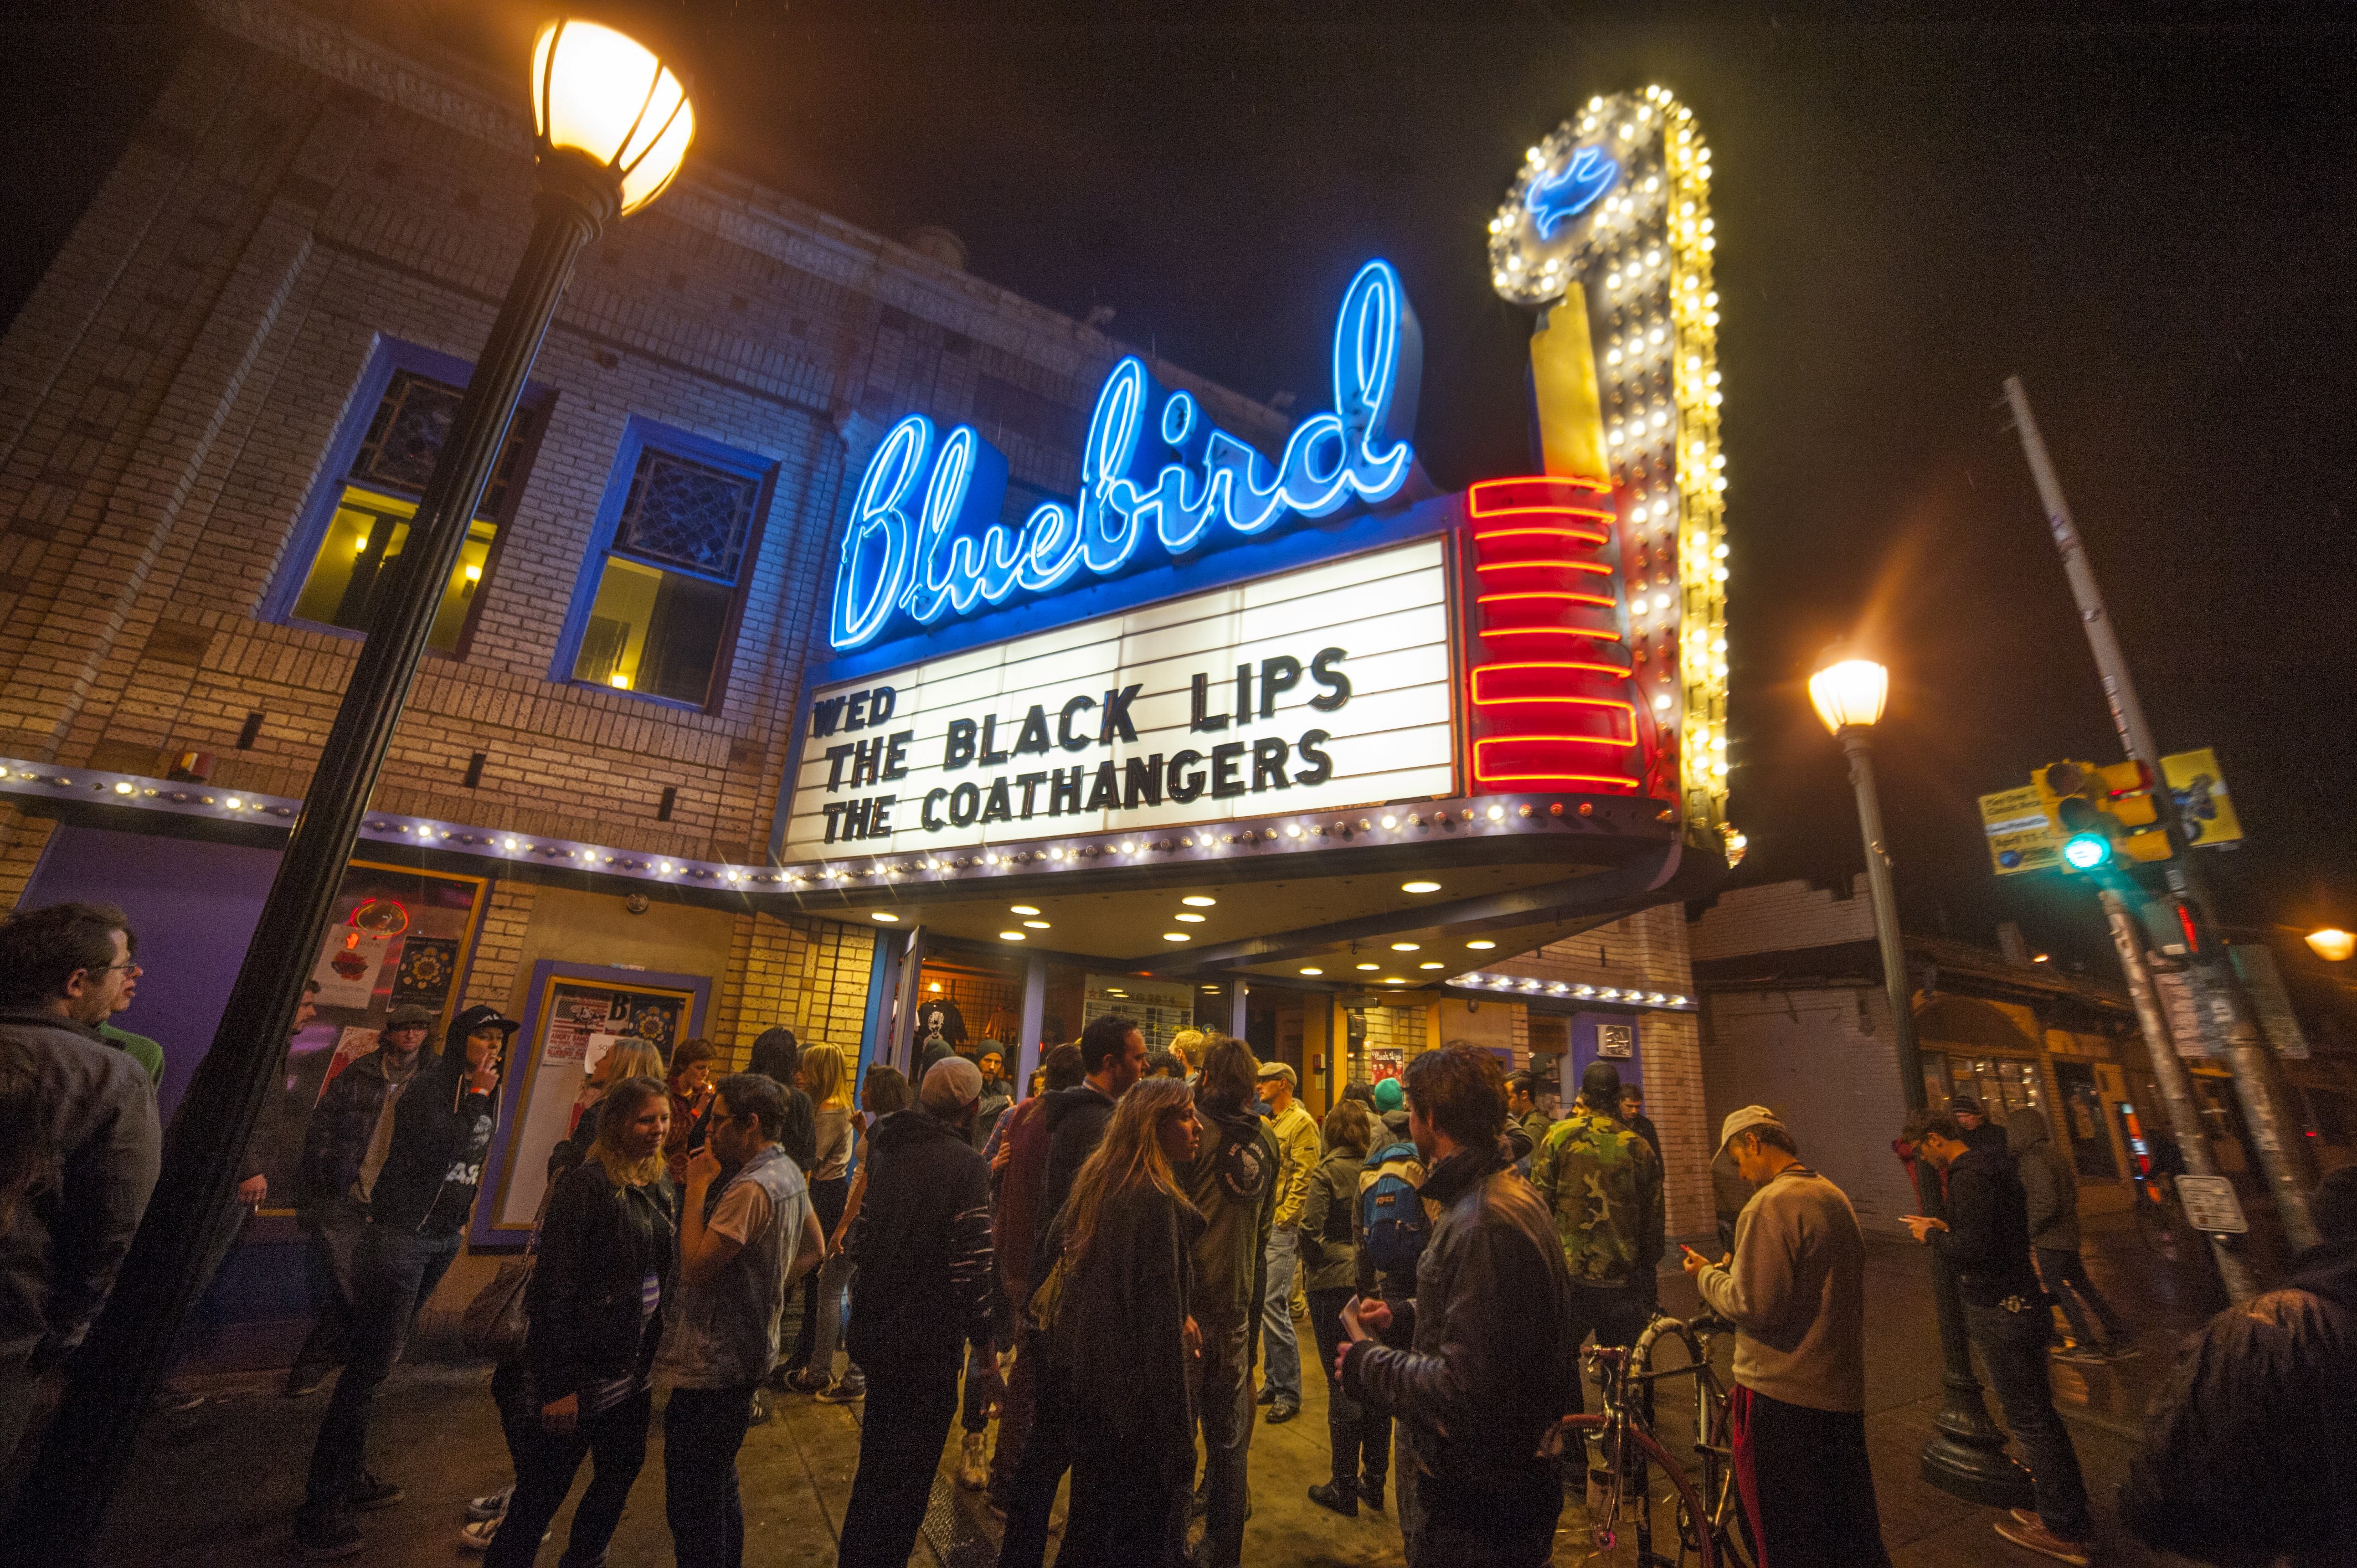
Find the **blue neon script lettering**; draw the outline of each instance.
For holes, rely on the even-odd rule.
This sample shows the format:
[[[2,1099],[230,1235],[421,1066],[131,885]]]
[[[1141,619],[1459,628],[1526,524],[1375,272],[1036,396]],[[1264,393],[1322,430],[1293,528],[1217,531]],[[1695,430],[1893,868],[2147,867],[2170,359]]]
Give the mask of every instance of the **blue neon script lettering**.
[[[1620,166],[1596,147],[1580,147],[1563,169],[1531,180],[1523,202],[1533,216],[1541,240],[1551,239],[1557,229],[1598,200],[1617,180]]]
[[[829,642],[839,651],[866,646],[902,615],[920,628],[1025,594],[1052,594],[1082,574],[1108,577],[1133,564],[1148,538],[1171,556],[1265,532],[1288,517],[1322,519],[1354,504],[1378,504],[1399,493],[1414,467],[1413,430],[1421,376],[1421,330],[1394,267],[1381,260],[1368,262],[1352,280],[1339,312],[1332,349],[1333,407],[1297,424],[1275,467],[1248,443],[1211,424],[1190,393],[1163,388],[1135,356],[1116,363],[1101,390],[1082,454],[1081,491],[1071,502],[1045,502],[1014,530],[998,521],[1008,477],[1006,458],[965,424],[941,435],[924,415],[909,414],[892,427],[877,448],[855,495],[843,542],[829,618]]]

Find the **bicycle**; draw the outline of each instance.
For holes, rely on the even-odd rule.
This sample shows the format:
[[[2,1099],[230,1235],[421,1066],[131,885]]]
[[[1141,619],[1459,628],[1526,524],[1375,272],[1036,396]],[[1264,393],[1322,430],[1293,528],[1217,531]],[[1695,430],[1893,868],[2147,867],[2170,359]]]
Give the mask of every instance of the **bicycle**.
[[[1728,1397],[1708,1357],[1711,1341],[1734,1330],[1727,1321],[1706,1316],[1690,1323],[1658,1316],[1630,1348],[1595,1348],[1585,1353],[1584,1365],[1597,1372],[1603,1390],[1602,1413],[1566,1416],[1561,1424],[1566,1444],[1584,1444],[1590,1433],[1600,1438],[1609,1464],[1604,1497],[1587,1507],[1591,1559],[1630,1563],[1631,1568],[1683,1568],[1690,1560],[1701,1568],[1749,1568],[1754,1560],[1739,1513],[1734,1473]],[[1694,1443],[1702,1485],[1665,1449],[1654,1429],[1652,1397],[1657,1385],[1690,1376],[1695,1393]],[[1653,1348],[1664,1335],[1679,1338],[1689,1353],[1689,1365],[1656,1371],[1651,1365]],[[1655,1551],[1655,1508],[1672,1502],[1669,1534],[1677,1541],[1674,1558]],[[1656,1469],[1667,1482],[1670,1495],[1656,1502],[1651,1477]]]

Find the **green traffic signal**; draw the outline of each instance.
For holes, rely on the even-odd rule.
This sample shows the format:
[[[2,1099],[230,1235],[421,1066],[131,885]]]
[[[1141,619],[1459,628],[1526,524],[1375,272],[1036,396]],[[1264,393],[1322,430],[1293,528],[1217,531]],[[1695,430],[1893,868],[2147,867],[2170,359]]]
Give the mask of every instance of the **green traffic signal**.
[[[2089,871],[2104,865],[2111,860],[2114,852],[2108,838],[2102,831],[2080,832],[2066,840],[2061,853],[2066,864],[2075,870]]]

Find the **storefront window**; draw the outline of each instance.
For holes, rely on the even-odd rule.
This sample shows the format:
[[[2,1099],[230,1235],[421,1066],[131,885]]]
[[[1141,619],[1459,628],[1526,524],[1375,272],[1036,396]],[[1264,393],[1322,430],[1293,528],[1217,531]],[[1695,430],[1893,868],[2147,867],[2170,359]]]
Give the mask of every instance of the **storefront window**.
[[[682,433],[655,433],[670,445],[658,446],[634,424],[635,442],[625,446],[630,476],[600,560],[594,561],[597,585],[572,662],[571,679],[700,707],[709,703],[752,544],[768,466],[698,441],[691,453],[674,449],[694,440]]]
[[[2068,1146],[2079,1176],[2115,1179],[2120,1174],[2104,1117],[2103,1102],[2091,1063],[2057,1060],[2053,1065],[2062,1101],[2059,1125],[2050,1129],[2060,1146]]]
[[[2002,1124],[2010,1110],[2025,1107],[2045,1110],[2038,1063],[2033,1060],[1945,1056],[1947,1076],[1944,1089],[1934,1077],[1936,1057],[1925,1057],[1927,1091],[1938,1110],[1948,1098],[1968,1096],[1979,1101],[1991,1122]]]
[[[379,588],[406,544],[410,526],[456,413],[463,389],[418,371],[403,368],[393,372],[342,482],[291,613],[295,619],[360,632],[368,628]],[[528,408],[515,418],[447,584],[428,644],[445,653],[457,653],[493,561],[493,546],[523,464],[533,416]]]

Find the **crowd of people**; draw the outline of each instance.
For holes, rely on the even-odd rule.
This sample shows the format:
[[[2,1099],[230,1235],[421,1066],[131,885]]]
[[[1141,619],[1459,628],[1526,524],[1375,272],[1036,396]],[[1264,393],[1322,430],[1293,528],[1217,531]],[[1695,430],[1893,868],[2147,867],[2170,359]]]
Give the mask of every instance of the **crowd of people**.
[[[1552,1080],[1463,1045],[1422,1052],[1398,1079],[1348,1088],[1319,1122],[1300,1101],[1295,1070],[1228,1036],[1189,1030],[1153,1053],[1135,1020],[1106,1015],[1049,1050],[1018,1097],[1000,1047],[926,1041],[916,1080],[879,1063],[856,1078],[844,1050],[770,1028],[734,1073],[709,1042],[620,1043],[599,1059],[549,1165],[517,1338],[500,1351],[490,1384],[513,1482],[472,1500],[460,1542],[502,1568],[532,1563],[587,1460],[561,1563],[600,1565],[642,1468],[660,1402],[665,1521],[685,1568],[737,1568],[745,1553],[737,1452],[780,1397],[863,1403],[858,1466],[841,1529],[841,1563],[901,1568],[915,1546],[942,1452],[961,1427],[954,1476],[1004,1522],[1000,1564],[1041,1568],[1060,1487],[1070,1486],[1058,1564],[1237,1568],[1243,1558],[1254,1431],[1303,1409],[1302,1314],[1325,1392],[1332,1468],[1307,1498],[1332,1513],[1392,1512],[1412,1568],[1547,1562],[1564,1507],[1613,1462],[1566,1434],[1583,1402],[1581,1348],[1631,1345],[1655,1314],[1668,1234],[1660,1137],[1610,1061],[1590,1063],[1565,1115]],[[295,1187],[317,1319],[285,1384],[299,1398],[332,1379],[293,1537],[307,1560],[361,1552],[359,1516],[404,1495],[367,1463],[371,1408],[470,1219],[515,1022],[479,1004],[458,1011],[429,1050],[434,1012],[393,1007],[374,1046],[332,1077],[310,1113]],[[136,936],[120,909],[63,904],[0,923],[0,1455],[11,1451],[104,1303],[157,1174],[156,1056],[105,1027],[136,988]],[[1727,1116],[1714,1154],[1746,1193],[1717,1257],[1682,1248],[1704,1305],[1736,1326],[1731,1438],[1744,1526],[1760,1564],[1887,1564],[1865,1434],[1865,1242],[1849,1203],[1765,1106]],[[2179,1359],[2122,1498],[2122,1517],[2143,1537],[2207,1563],[2344,1562],[2357,1547],[2357,1478],[2334,1432],[2357,1392],[2357,1170],[2338,1171],[2311,1197],[2322,1243],[2298,1257],[2289,1286],[2213,1319]],[[1964,1101],[1913,1117],[1898,1144],[1944,1215],[1908,1222],[1955,1274],[1972,1341],[2037,1490],[1996,1531],[2054,1560],[2086,1563],[2093,1532],[2084,1484],[2047,1380],[2053,1299],[2090,1355],[2132,1355],[2122,1324],[2078,1264],[2074,1182],[2033,1112],[1994,1124]],[[259,1192],[247,1174],[228,1197],[217,1266]]]

